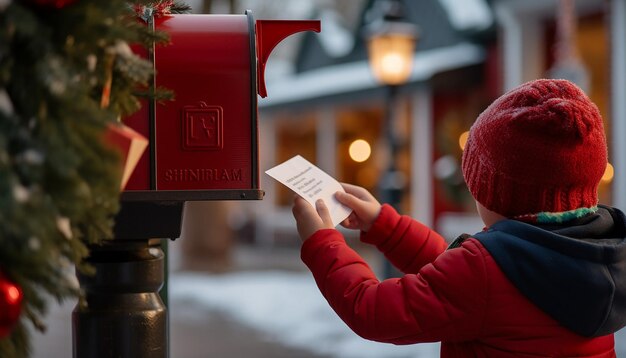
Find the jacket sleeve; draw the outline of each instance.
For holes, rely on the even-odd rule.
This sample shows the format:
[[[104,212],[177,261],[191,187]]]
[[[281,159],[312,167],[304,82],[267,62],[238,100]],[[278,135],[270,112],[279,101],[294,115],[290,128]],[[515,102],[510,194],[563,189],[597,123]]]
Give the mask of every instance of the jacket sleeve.
[[[475,240],[469,240],[461,247],[447,251],[430,264],[426,265],[416,274],[408,274],[400,278],[388,279],[380,282],[365,261],[347,245],[342,235],[334,229],[325,229],[317,232],[303,243],[301,258],[310,269],[321,292],[338,316],[356,333],[366,339],[399,344],[440,341],[462,341],[472,339],[481,334],[487,298],[487,288],[484,260]]]
[[[381,212],[369,231],[361,233],[361,241],[375,245],[389,260],[395,266],[403,273],[416,273],[426,264],[431,262],[447,249],[447,243],[438,233],[408,216],[401,216],[390,206],[386,204],[381,207]]]

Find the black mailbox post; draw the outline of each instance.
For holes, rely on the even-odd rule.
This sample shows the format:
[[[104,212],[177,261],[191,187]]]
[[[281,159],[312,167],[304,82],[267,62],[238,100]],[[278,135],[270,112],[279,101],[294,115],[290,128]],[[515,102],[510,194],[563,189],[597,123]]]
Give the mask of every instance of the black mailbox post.
[[[168,316],[167,310],[159,294],[166,276],[164,260],[165,256],[161,246],[162,239],[175,239],[179,237],[183,211],[183,202],[124,202],[116,220],[115,238],[103,246],[93,247],[88,262],[97,269],[95,276],[87,276],[79,275],[79,281],[86,294],[86,306],[77,305],[73,313],[73,357],[169,357]]]

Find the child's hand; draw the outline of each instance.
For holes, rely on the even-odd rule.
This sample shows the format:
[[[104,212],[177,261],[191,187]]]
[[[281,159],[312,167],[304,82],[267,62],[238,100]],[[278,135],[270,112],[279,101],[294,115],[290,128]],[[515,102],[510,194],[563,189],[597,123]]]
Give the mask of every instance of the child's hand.
[[[322,199],[316,200],[316,208],[314,208],[305,200],[301,196],[296,195],[292,209],[292,212],[296,221],[297,229],[302,241],[306,240],[317,231],[321,229],[334,228],[330,214]]]
[[[380,213],[381,208],[381,204],[364,188],[350,184],[342,183],[343,188],[347,192],[337,192],[335,196],[339,202],[352,209],[353,211],[348,218],[344,220],[341,224],[343,226],[350,229],[357,229],[363,231],[368,231]]]

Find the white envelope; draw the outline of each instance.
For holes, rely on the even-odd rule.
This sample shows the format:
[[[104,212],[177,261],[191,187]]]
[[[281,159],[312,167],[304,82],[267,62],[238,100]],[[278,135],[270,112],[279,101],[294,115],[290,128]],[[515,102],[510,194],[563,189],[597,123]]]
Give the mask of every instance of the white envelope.
[[[317,200],[322,199],[328,208],[334,225],[336,226],[349,216],[352,210],[337,201],[334,195],[337,191],[345,191],[338,181],[299,155],[297,155],[283,163],[265,171],[265,173],[277,180],[302,197],[314,207]]]

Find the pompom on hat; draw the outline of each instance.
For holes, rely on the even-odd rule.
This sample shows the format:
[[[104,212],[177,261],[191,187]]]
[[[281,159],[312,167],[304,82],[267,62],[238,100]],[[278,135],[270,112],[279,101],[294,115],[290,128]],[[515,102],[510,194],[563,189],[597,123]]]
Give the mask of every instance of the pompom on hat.
[[[463,153],[462,170],[467,185],[473,197],[487,209],[508,217],[513,217],[547,212],[554,213],[594,207],[598,204],[597,188],[607,164],[607,147],[602,118],[597,107],[580,88],[566,80],[539,79],[523,84],[501,96],[480,114],[472,127]]]

